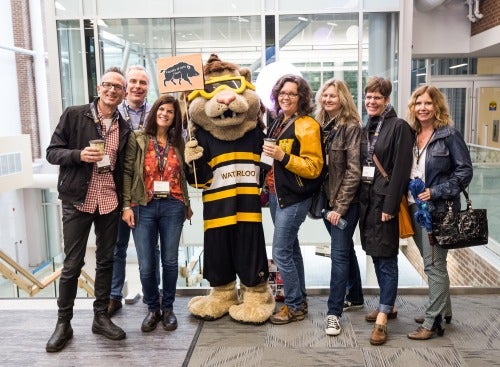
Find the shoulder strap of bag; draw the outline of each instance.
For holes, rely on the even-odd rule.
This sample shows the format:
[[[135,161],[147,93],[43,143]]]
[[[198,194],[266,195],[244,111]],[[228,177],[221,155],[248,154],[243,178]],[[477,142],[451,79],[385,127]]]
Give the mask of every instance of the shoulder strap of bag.
[[[283,126],[283,127],[278,135],[276,139],[279,139],[281,136],[288,128],[298,117],[299,116],[294,116],[294,117],[289,119],[285,126]]]
[[[459,185],[460,188],[465,197],[467,205],[467,208],[470,209],[472,208],[472,204],[468,194],[465,187],[464,187],[463,183],[460,182]]]
[[[372,159],[378,169],[381,173],[384,178],[388,181],[389,181],[389,176],[385,170],[382,166],[378,158],[375,154],[373,154]]]

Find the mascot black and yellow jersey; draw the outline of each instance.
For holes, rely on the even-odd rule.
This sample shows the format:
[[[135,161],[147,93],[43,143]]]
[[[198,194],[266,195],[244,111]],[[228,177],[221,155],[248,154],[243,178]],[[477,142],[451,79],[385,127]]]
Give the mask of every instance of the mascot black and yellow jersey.
[[[238,222],[262,222],[259,182],[260,168],[259,164],[264,135],[261,129],[257,127],[247,132],[243,137],[233,141],[223,141],[216,138],[204,130],[198,129],[195,134],[198,144],[204,147],[203,157],[193,162],[196,174],[197,186],[196,186],[194,173],[188,174],[188,181],[192,186],[203,189],[204,219],[204,230],[236,224]]]

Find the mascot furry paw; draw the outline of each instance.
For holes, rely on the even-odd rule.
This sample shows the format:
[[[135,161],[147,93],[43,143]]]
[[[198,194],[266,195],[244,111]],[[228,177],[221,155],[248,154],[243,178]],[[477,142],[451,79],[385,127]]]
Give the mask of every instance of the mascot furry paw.
[[[220,60],[217,55],[211,55],[204,67],[205,85],[203,90],[195,90],[188,95],[188,109],[190,117],[190,135],[194,138],[186,143],[185,160],[188,165],[186,175],[190,184],[203,190],[204,248],[204,277],[209,281],[212,288],[209,295],[193,298],[188,305],[189,311],[196,317],[206,320],[215,320],[229,313],[234,320],[244,323],[259,324],[266,322],[274,310],[275,302],[267,283],[269,273],[262,220],[260,197],[260,159],[264,135],[260,118],[260,101],[250,80],[250,71]],[[236,277],[240,279],[240,296],[237,295]]]

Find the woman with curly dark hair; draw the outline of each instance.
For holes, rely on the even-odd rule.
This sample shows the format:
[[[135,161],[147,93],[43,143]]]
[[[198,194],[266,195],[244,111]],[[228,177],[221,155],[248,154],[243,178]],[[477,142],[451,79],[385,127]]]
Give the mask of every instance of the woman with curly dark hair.
[[[263,146],[263,153],[273,158],[272,168],[266,176],[270,194],[269,205],[272,219],[275,225],[272,248],[273,259],[277,265],[283,281],[285,297],[284,304],[269,320],[274,324],[283,324],[304,319],[307,312],[307,303],[303,260],[297,235],[300,227],[307,215],[313,193],[319,189],[323,179],[323,158],[320,127],[319,123],[309,115],[313,111],[312,92],[306,80],[299,76],[289,74],[280,78],[273,88],[271,97],[275,104],[276,119],[268,131],[268,138],[276,139],[276,144]]]

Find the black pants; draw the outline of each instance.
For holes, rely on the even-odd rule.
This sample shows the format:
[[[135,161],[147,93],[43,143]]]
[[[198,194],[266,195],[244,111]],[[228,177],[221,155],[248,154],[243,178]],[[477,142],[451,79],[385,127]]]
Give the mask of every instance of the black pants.
[[[71,320],[73,316],[73,308],[78,286],[78,281],[84,262],[88,238],[92,224],[94,224],[96,239],[96,270],[94,290],[95,292],[94,313],[106,312],[109,301],[113,269],[114,247],[117,235],[117,224],[119,212],[115,210],[109,214],[101,215],[97,211],[93,213],[86,213],[79,211],[71,204],[67,202],[62,202],[62,215],[65,258],[59,284],[58,317],[67,320]]]

